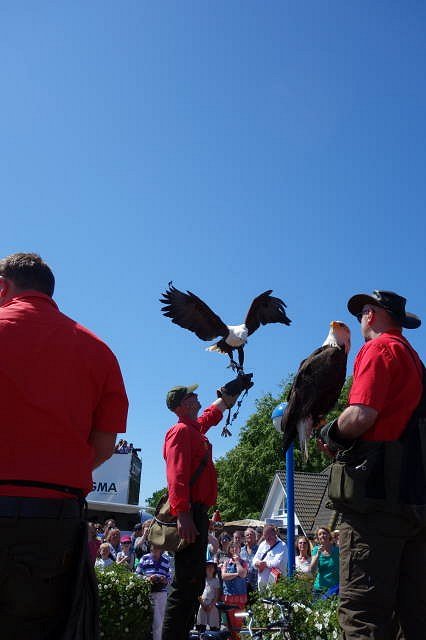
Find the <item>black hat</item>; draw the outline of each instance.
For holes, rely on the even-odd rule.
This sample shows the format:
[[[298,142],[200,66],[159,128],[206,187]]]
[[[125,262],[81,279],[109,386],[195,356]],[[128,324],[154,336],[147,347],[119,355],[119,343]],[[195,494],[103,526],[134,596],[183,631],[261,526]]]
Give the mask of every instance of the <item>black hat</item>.
[[[372,294],[358,294],[350,298],[347,305],[349,312],[355,316],[360,315],[365,304],[371,304],[383,308],[403,327],[409,329],[413,329],[417,328],[421,325],[421,321],[419,317],[411,313],[405,312],[406,299],[393,292],[389,291],[374,290]]]
[[[166,403],[168,408],[173,411],[178,407],[185,396],[191,393],[198,388],[198,383],[190,386],[178,386],[174,387],[168,391],[166,399]]]

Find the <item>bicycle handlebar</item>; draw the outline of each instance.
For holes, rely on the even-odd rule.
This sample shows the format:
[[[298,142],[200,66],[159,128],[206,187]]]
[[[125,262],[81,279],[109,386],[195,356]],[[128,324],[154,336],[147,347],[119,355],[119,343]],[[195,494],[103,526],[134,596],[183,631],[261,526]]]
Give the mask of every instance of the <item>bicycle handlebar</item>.
[[[278,598],[262,598],[261,601],[266,604],[279,605],[277,606],[291,607],[291,603],[282,599]]]

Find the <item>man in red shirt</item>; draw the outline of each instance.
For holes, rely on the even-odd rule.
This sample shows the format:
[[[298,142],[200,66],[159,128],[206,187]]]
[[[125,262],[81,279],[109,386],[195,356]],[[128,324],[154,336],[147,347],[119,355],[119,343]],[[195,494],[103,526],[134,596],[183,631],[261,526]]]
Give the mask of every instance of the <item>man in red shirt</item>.
[[[175,387],[168,392],[166,401],[167,407],[177,415],[179,420],[166,434],[164,448],[169,496],[172,511],[177,517],[178,533],[190,544],[182,550],[175,553],[175,569],[174,578],[168,599],[163,625],[162,640],[186,640],[193,625],[198,604],[198,598],[204,589],[205,575],[205,565],[209,522],[207,510],[216,503],[217,493],[217,483],[216,472],[212,459],[211,445],[205,435],[209,428],[218,424],[222,418],[223,412],[233,406],[242,390],[252,387],[251,374],[241,375],[235,380],[228,384],[235,395],[229,395],[224,392],[198,417],[201,407],[195,390],[198,385]]]
[[[426,627],[426,527],[423,519],[408,511],[396,489],[404,484],[402,468],[397,461],[404,445],[398,443],[422,397],[423,387],[423,370],[419,357],[402,333],[402,328],[415,329],[422,323],[418,317],[405,311],[406,299],[390,291],[374,291],[371,295],[361,294],[353,296],[348,303],[348,310],[359,319],[365,343],[355,359],[353,383],[349,398],[349,405],[337,419],[322,429],[321,434],[327,448],[334,453],[341,450],[331,473],[330,497],[335,499],[334,469],[340,474],[338,485],[343,487],[343,494],[337,498],[337,507],[342,511],[343,522],[340,528],[340,599],[339,619],[345,640],[366,638],[389,640],[395,637],[395,618],[399,621],[405,640],[422,640]],[[342,463],[352,465],[347,485],[341,478]],[[364,498],[358,498],[365,487]]]
[[[83,499],[92,487],[92,470],[112,455],[117,432],[125,432],[128,404],[120,369],[115,357],[108,347],[92,333],[61,313],[53,300],[54,276],[47,264],[36,254],[18,253],[0,260],[0,390],[2,400],[0,416],[1,434],[0,462],[0,614],[2,639],[59,640],[66,629],[83,622],[87,627],[78,634],[81,640],[97,638],[97,622],[95,610],[83,621],[72,616],[88,609],[80,598],[89,592],[96,593],[93,574],[85,570],[87,531],[83,516]]]

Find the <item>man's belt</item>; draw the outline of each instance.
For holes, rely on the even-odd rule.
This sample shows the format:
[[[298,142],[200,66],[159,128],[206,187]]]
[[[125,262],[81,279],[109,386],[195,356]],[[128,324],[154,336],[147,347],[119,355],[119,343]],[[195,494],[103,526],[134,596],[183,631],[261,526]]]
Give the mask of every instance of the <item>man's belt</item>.
[[[194,502],[196,503],[191,503],[191,505],[192,509],[197,511],[200,512],[207,513],[209,509],[209,507],[208,506],[204,504],[199,502]]]
[[[52,490],[74,496],[79,499],[84,499],[84,494],[82,489],[77,488],[59,484],[41,481],[30,480],[10,479],[0,479],[0,485],[6,485],[45,489]]]
[[[18,519],[23,518],[60,519],[73,519],[81,517],[82,513],[82,503],[75,499],[60,499],[40,498],[0,496],[0,518],[14,518]]]

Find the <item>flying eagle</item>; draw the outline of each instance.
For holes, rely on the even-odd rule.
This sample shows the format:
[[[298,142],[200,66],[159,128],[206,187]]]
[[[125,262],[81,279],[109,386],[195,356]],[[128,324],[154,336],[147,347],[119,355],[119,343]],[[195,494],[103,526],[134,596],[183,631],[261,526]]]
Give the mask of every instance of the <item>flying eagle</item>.
[[[283,434],[283,448],[285,453],[298,432],[302,456],[306,462],[308,455],[308,441],[312,431],[335,405],[338,399],[346,377],[347,358],[350,348],[350,331],[347,325],[339,321],[331,321],[330,330],[325,342],[301,363],[287,397],[288,403],[282,418],[281,427]]]
[[[178,290],[170,283],[160,302],[165,305],[161,310],[165,316],[171,318],[172,322],[195,333],[202,340],[209,341],[221,337],[217,343],[207,348],[207,350],[220,352],[228,355],[230,359],[230,366],[239,373],[243,372],[244,356],[244,349],[248,336],[252,335],[261,325],[272,323],[281,323],[289,326],[291,322],[285,312],[286,305],[281,299],[271,296],[272,290],[266,291],[255,298],[251,304],[244,323],[237,325],[227,325],[211,310],[207,304],[189,290],[185,293]],[[238,355],[238,363],[233,360],[233,352],[236,348]]]

